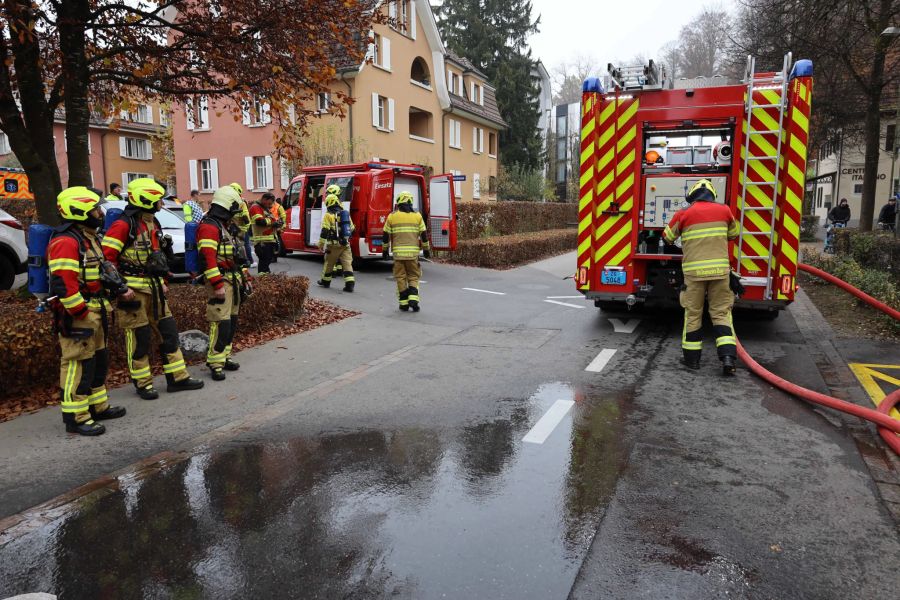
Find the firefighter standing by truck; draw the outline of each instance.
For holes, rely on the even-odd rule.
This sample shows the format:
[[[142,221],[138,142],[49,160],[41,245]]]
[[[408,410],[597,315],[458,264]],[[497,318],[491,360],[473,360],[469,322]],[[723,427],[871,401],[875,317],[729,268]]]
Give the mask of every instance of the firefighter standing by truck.
[[[189,376],[179,344],[177,325],[166,301],[168,266],[164,252],[162,231],[154,215],[160,210],[164,188],[150,178],[140,178],[128,183],[128,206],[121,217],[110,226],[103,239],[102,246],[105,258],[117,266],[124,276],[129,290],[119,296],[117,307],[117,321],[125,331],[126,356],[130,373],[138,394],[144,400],[158,399],[158,393],[153,386],[150,359],[152,332],[156,331],[162,341],[159,349],[167,382],[167,392],[176,392],[203,388],[203,382]]]
[[[270,274],[270,266],[274,259],[276,248],[276,229],[284,224],[270,213],[276,197],[270,193],[264,193],[258,202],[253,203],[249,210],[251,225],[251,242],[254,246],[258,260],[258,274]]]
[[[64,224],[56,229],[48,246],[47,255],[50,274],[50,292],[58,299],[54,304],[55,324],[61,349],[60,381],[62,414],[67,432],[88,436],[96,436],[105,433],[105,427],[96,421],[120,418],[126,414],[126,408],[109,405],[106,384],[108,365],[107,340],[111,307],[107,299],[107,288],[114,287],[120,292],[124,282],[114,271],[103,278],[104,271],[110,267],[105,264],[97,230],[103,223],[103,215],[99,208],[100,195],[80,186],[66,189],[58,195],[57,207]]]
[[[739,227],[729,207],[715,202],[718,193],[709,179],[702,179],[691,187],[686,196],[690,206],[676,213],[664,231],[664,240],[671,245],[680,237],[683,244],[682,269],[685,285],[680,297],[681,304],[685,311],[682,344],[685,367],[694,370],[699,369],[702,349],[702,323],[704,303],[708,296],[710,314],[713,324],[718,354],[723,366],[723,374],[735,374],[736,344],[732,321],[732,308],[735,296],[731,288],[731,270],[727,243],[739,236]]]
[[[402,191],[396,199],[397,209],[388,216],[383,229],[382,246],[383,258],[387,259],[390,250],[392,249],[394,261],[393,272],[397,285],[400,311],[408,311],[411,307],[414,312],[420,311],[419,281],[421,276],[421,269],[418,258],[421,247],[426,258],[430,258],[430,245],[428,241],[424,220],[420,214],[414,210],[412,193]]]
[[[210,323],[209,346],[207,357],[207,365],[211,371],[213,380],[220,381],[226,378],[225,371],[237,371],[240,365],[230,358],[232,343],[238,324],[239,310],[244,296],[250,290],[246,265],[247,261],[241,240],[233,235],[229,230],[232,219],[242,213],[243,202],[239,194],[229,185],[215,191],[209,211],[197,229],[197,245],[207,293],[207,319]]]
[[[353,226],[337,195],[329,193],[325,200],[326,212],[323,218],[322,227],[318,247],[325,252],[325,257],[322,277],[317,283],[320,287],[329,288],[335,272],[335,265],[340,263],[345,285],[343,291],[353,293],[355,286],[355,279],[352,263],[352,254],[349,244],[349,238],[353,231]]]

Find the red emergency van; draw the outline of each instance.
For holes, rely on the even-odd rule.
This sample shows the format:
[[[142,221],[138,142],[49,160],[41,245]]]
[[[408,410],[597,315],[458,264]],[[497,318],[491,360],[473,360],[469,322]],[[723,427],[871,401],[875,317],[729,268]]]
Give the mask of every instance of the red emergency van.
[[[340,187],[342,204],[349,212],[355,228],[350,244],[355,258],[381,258],[383,225],[393,209],[396,197],[402,192],[411,192],[416,210],[422,213],[427,225],[432,248],[436,250],[453,250],[456,246],[457,235],[456,208],[452,174],[425,177],[424,167],[402,164],[371,162],[355,164],[305,167],[291,182],[284,199],[287,221],[282,233],[285,249],[289,251],[322,254],[317,246],[324,212],[325,189],[334,183]]]

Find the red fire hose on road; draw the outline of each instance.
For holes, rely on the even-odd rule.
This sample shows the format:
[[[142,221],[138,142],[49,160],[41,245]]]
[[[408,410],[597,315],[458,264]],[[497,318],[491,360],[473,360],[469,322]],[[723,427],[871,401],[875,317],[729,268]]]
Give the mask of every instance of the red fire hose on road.
[[[792,395],[875,423],[880,435],[894,452],[900,455],[900,422],[889,415],[890,411],[900,402],[900,390],[894,392],[886,397],[875,410],[867,408],[810,390],[789,382],[765,369],[754,360],[738,341],[737,348],[739,357],[753,373],[775,386]],[[801,264],[800,269],[819,277],[843,289],[896,319],[900,321],[900,312],[875,299],[832,275],[809,265]]]

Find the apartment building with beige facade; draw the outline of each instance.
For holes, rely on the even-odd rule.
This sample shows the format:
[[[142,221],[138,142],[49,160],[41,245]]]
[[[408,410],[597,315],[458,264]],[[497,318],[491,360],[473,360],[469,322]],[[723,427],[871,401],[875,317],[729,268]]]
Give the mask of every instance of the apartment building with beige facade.
[[[435,174],[451,172],[458,176],[457,197],[463,200],[485,200],[493,197],[498,169],[499,131],[506,126],[498,110],[494,90],[487,78],[466,60],[453,55],[444,47],[428,0],[399,0],[384,7],[393,22],[389,25],[375,25],[366,62],[339,68],[330,93],[319,94],[314,105],[306,107],[315,113],[303,144],[306,164],[348,163],[375,160],[422,165]],[[252,195],[270,191],[281,197],[298,165],[281,160],[274,146],[275,124],[264,101],[245,107],[236,121],[229,106],[216,104],[201,96],[175,109],[173,124],[178,194],[185,198],[193,188],[209,196],[218,186],[237,181]],[[356,99],[342,119],[331,111],[333,94],[340,92]]]

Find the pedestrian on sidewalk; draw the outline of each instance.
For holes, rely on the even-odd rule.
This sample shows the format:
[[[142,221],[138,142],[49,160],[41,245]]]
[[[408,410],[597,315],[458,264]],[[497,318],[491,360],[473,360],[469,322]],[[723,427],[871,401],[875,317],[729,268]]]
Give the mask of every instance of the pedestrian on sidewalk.
[[[254,246],[258,260],[258,274],[263,275],[270,273],[270,265],[274,258],[276,246],[276,229],[284,223],[273,217],[271,211],[275,197],[270,193],[264,193],[259,201],[253,203],[249,210],[251,222],[251,241]]]
[[[344,211],[338,196],[334,194],[328,194],[325,200],[326,212],[324,216],[318,247],[325,252],[324,264],[322,277],[317,283],[320,287],[329,288],[335,272],[335,265],[340,263],[345,286],[342,291],[353,293],[355,288],[355,278],[352,262],[352,252],[349,245],[349,238],[353,230],[353,224],[349,220],[349,215],[343,215]]]
[[[232,343],[237,329],[240,307],[245,294],[250,289],[249,276],[241,250],[242,242],[229,232],[230,223],[234,217],[242,213],[242,201],[239,194],[229,185],[215,191],[210,210],[198,228],[197,242],[207,293],[207,319],[210,325],[207,365],[211,372],[213,380],[220,381],[226,378],[225,371],[238,371],[239,364],[231,359]]]
[[[851,210],[846,198],[841,198],[840,203],[831,210],[828,215],[828,219],[833,223],[838,224],[841,226],[846,226],[851,218]]]
[[[701,179],[688,192],[685,199],[691,204],[688,208],[677,212],[665,229],[663,235],[666,242],[671,245],[681,236],[683,244],[683,256],[682,267],[684,287],[679,298],[684,311],[684,324],[682,340],[683,362],[691,371],[699,369],[702,350],[702,324],[704,305],[707,298],[715,335],[718,355],[725,375],[733,375],[736,370],[736,338],[733,330],[732,311],[735,295],[730,286],[731,269],[727,242],[737,239],[740,230],[730,208],[716,202],[717,193],[710,179]]]
[[[163,187],[151,178],[140,178],[128,183],[128,205],[121,217],[111,225],[102,242],[104,256],[125,276],[128,291],[119,295],[116,314],[118,323],[125,332],[126,356],[130,373],[138,394],[144,400],[156,400],[159,396],[154,387],[150,363],[152,332],[156,333],[162,342],[159,349],[167,382],[167,391],[171,393],[202,388],[204,383],[190,376],[181,351],[177,326],[166,299],[169,268],[162,245],[163,231],[155,216],[162,206]]]
[[[389,215],[384,226],[382,238],[382,258],[387,259],[392,248],[394,257],[393,273],[397,286],[400,310],[406,312],[411,308],[415,313],[420,311],[419,281],[421,277],[421,268],[419,262],[420,249],[424,251],[425,258],[430,258],[430,249],[424,219],[413,207],[413,195],[409,192],[401,192],[396,199],[396,210]]]
[[[881,208],[877,222],[886,230],[893,231],[895,226],[897,211],[897,197],[891,197],[885,205]]]
[[[54,320],[61,349],[60,379],[62,416],[67,432],[88,436],[96,436],[105,433],[105,427],[96,421],[120,418],[126,414],[126,408],[109,405],[106,384],[108,365],[107,337],[111,314],[110,293],[104,288],[102,277],[104,259],[97,231],[103,223],[103,215],[99,207],[101,196],[84,187],[71,187],[58,194],[57,205],[63,225],[56,228],[48,247],[47,256],[50,273],[50,293],[58,299],[53,303]],[[118,276],[117,283],[123,285],[123,281]]]

